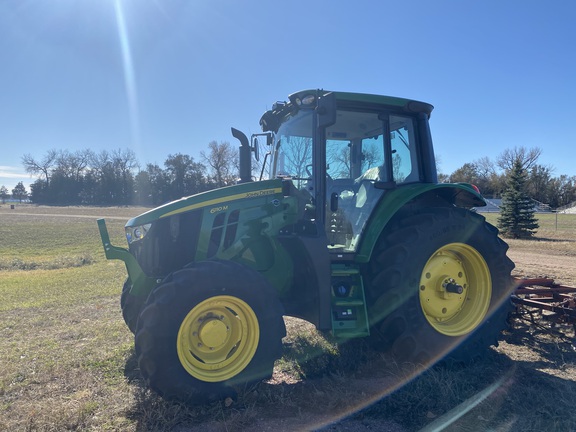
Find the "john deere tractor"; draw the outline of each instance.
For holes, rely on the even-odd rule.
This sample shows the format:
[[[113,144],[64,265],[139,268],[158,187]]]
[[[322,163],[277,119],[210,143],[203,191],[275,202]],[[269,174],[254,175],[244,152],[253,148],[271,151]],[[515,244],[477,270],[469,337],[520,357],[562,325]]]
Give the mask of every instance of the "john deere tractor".
[[[224,397],[237,385],[248,385],[271,376],[275,360],[281,356],[285,328],[283,316],[301,317],[339,340],[367,337],[377,346],[392,353],[398,361],[429,365],[442,358],[468,362],[494,345],[507,317],[513,263],[506,257],[507,245],[498,238],[498,231],[473,209],[486,203],[473,185],[438,183],[434,152],[429,126],[432,105],[417,101],[377,95],[312,90],[293,93],[287,102],[277,102],[261,118],[262,133],[250,138],[234,128],[231,133],[240,141],[240,177],[238,184],[182,198],[141,214],[125,223],[128,249],[111,245],[104,219],[97,220],[107,259],[124,260],[128,275],[120,298],[125,323],[135,335],[135,349],[141,373],[150,386],[165,397],[200,401]]]

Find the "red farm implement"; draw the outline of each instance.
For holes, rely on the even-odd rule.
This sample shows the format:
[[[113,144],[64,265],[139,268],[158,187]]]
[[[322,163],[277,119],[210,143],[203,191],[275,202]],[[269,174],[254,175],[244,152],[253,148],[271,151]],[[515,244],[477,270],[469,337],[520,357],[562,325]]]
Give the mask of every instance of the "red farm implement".
[[[519,308],[525,308],[529,310],[540,310],[547,319],[568,323],[576,325],[576,287],[571,287],[558,284],[552,279],[542,278],[536,279],[516,279],[517,287],[514,293],[511,297],[512,302]]]

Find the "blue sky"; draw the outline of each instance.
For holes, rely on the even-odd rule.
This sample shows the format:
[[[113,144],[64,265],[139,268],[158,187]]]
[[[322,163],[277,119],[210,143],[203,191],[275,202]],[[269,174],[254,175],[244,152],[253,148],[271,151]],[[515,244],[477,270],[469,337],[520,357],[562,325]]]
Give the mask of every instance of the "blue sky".
[[[231,125],[249,134],[259,132],[258,120],[265,110],[294,91],[313,88],[392,95],[426,101],[436,106],[430,123],[442,173],[450,173],[466,163],[486,156],[494,160],[504,149],[520,146],[542,148],[540,163],[554,168],[554,175],[576,175],[576,1],[493,0],[473,1],[453,0],[357,1],[177,0],[0,0],[0,184],[12,189],[19,180],[27,187],[35,180],[25,173],[20,160],[26,152],[41,158],[48,149],[95,150],[133,149],[141,165],[163,162],[169,154],[186,153],[197,159],[211,140],[235,142],[230,133]]]

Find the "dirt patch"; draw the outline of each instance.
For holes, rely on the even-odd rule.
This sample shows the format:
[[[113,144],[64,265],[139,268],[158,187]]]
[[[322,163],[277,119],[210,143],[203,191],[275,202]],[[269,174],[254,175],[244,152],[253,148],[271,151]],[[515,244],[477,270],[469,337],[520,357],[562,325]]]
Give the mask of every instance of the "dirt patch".
[[[571,286],[576,286],[576,256],[557,254],[547,251],[537,250],[531,251],[510,249],[508,256],[515,262],[516,267],[513,273],[515,276],[523,278],[539,278],[541,277],[554,279],[558,283]]]
[[[0,214],[8,216],[18,216],[37,217],[41,218],[52,217],[85,218],[95,219],[102,218],[113,220],[127,220],[150,209],[149,208],[139,207],[98,207],[78,206],[62,207],[42,206],[30,204],[16,204],[13,209],[8,205],[0,205]]]

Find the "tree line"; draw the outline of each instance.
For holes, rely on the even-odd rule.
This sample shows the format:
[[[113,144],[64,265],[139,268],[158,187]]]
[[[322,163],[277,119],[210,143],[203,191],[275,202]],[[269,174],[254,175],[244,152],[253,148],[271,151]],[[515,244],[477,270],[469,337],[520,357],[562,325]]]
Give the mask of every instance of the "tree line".
[[[540,148],[517,147],[504,150],[495,160],[485,157],[465,164],[449,175],[438,175],[441,182],[464,182],[476,185],[486,198],[502,198],[507,188],[507,182],[511,173],[516,169],[525,172],[526,178],[524,186],[526,194],[532,199],[547,205],[553,209],[560,208],[576,201],[576,176],[561,175],[554,178],[552,167],[539,164],[538,160],[542,152]]]
[[[189,195],[236,183],[239,165],[237,149],[229,143],[211,141],[206,151],[201,152],[199,161],[188,155],[180,153],[168,156],[162,165],[148,163],[143,169],[139,164],[133,151],[125,149],[96,152],[89,149],[73,152],[66,150],[49,150],[39,158],[26,153],[21,159],[26,172],[38,178],[30,187],[30,194],[20,182],[12,192],[15,199],[29,198],[33,203],[52,205],[131,205],[154,206]],[[505,150],[494,160],[485,157],[475,161],[466,163],[451,174],[438,174],[441,182],[466,182],[478,186],[483,195],[489,198],[501,198],[506,191],[508,178],[517,162],[526,174],[525,191],[530,198],[549,205],[553,209],[565,206],[576,201],[576,176],[561,175],[553,177],[553,168],[538,163],[542,149],[517,147]],[[8,196],[8,191],[2,186],[0,191],[3,200]]]
[[[189,195],[232,184],[236,181],[236,174],[238,170],[238,151],[227,142],[218,143],[213,141],[208,144],[208,150],[200,153],[200,161],[196,161],[192,156],[180,153],[167,156],[162,168],[157,164],[149,163],[142,169],[138,163],[135,153],[129,149],[95,152],[89,149],[72,152],[65,150],[49,150],[40,159],[26,153],[22,158],[22,163],[27,173],[39,177],[30,187],[29,199],[34,203],[52,205],[131,205],[154,206]]]

